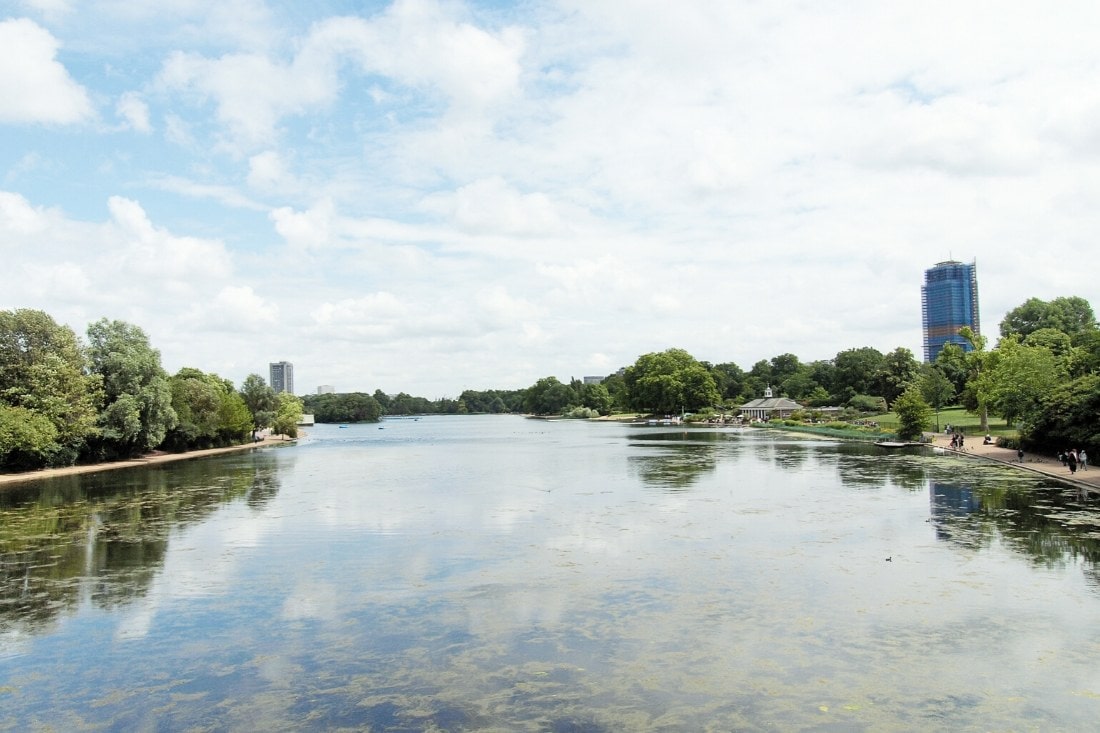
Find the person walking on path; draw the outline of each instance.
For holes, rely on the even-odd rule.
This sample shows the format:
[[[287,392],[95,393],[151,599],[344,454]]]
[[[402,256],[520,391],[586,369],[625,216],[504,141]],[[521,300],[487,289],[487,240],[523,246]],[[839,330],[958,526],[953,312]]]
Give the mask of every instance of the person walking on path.
[[[1072,475],[1076,473],[1078,463],[1076,453],[1072,450],[1070,450],[1065,453],[1066,463]]]
[[[1017,454],[1018,462],[1023,463],[1024,461],[1024,456],[1025,454],[1022,448],[1017,449]]]
[[[1085,449],[1081,449],[1078,453],[1078,457],[1079,465],[1081,470],[1086,470],[1088,457]]]

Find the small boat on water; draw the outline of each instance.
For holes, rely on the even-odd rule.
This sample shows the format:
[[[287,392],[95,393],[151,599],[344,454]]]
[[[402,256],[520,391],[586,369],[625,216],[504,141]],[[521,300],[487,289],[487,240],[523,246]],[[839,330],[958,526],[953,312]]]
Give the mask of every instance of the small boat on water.
[[[907,442],[891,441],[876,441],[874,444],[877,446],[891,449],[907,447],[912,444]]]

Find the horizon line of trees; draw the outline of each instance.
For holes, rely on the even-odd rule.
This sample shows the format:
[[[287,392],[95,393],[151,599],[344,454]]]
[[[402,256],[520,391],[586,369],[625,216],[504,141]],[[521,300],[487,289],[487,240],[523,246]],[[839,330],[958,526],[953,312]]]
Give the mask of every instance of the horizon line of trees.
[[[525,392],[524,409],[535,414],[576,415],[590,406],[590,389],[603,388],[611,403],[600,402],[600,415],[615,410],[663,413],[736,410],[739,405],[764,393],[765,388],[810,407],[836,406],[864,412],[892,409],[898,412],[901,437],[913,438],[931,426],[931,412],[956,403],[981,416],[981,429],[988,432],[988,414],[998,415],[1019,431],[1021,445],[1031,450],[1055,452],[1068,447],[1085,447],[1100,453],[1100,327],[1087,300],[1074,296],[1045,301],[1033,297],[1008,313],[999,327],[1000,340],[990,349],[986,338],[965,327],[960,332],[968,347],[948,343],[932,363],[919,363],[909,349],[901,347],[885,354],[869,346],[840,351],[834,359],[803,363],[790,352],[757,363],[747,372],[732,363],[712,365],[676,348],[643,355],[634,364],[608,377],[599,385],[563,384],[551,376],[539,380]]]
[[[177,452],[242,444],[251,441],[255,430],[271,428],[275,433],[294,437],[302,412],[302,403],[295,395],[275,393],[259,375],[249,375],[239,392],[230,381],[188,366],[169,376],[161,365],[160,355],[141,328],[127,322],[103,318],[88,326],[85,343],[70,329],[39,309],[0,310],[0,472],[132,458],[160,449]]]
[[[1035,450],[1082,446],[1100,450],[1100,330],[1089,302],[1076,296],[1043,301],[1033,297],[1005,315],[996,346],[987,349],[987,339],[963,328],[968,348],[948,343],[933,364],[921,363],[903,346],[885,354],[872,347],[849,348],[830,359],[803,363],[791,352],[758,361],[747,372],[733,362],[711,364],[677,348],[646,354],[595,384],[544,376],[525,390],[465,390],[459,397],[430,400],[405,393],[360,392],[296,396],[275,393],[258,374],[249,375],[238,391],[229,380],[188,367],[169,377],[140,327],[104,318],[88,327],[88,345],[40,310],[0,311],[0,470],[129,457],[158,448],[184,450],[245,442],[254,430],[271,427],[274,432],[294,436],[302,412],[312,412],[317,422],[374,422],[385,416],[433,414],[516,413],[586,417],[629,411],[659,414],[708,411],[736,411],[740,404],[763,395],[765,388],[810,407],[834,406],[870,413],[886,405],[899,411],[900,431],[912,436],[929,427],[931,411],[956,403],[982,416],[982,430],[987,430],[987,414],[996,414],[1019,429],[1022,444]]]
[[[550,375],[523,390],[466,390],[456,399],[427,400],[402,393],[392,397],[381,392],[308,396],[303,399],[320,422],[375,420],[387,415],[493,413],[523,413],[572,417],[589,417],[627,411],[657,414],[688,412],[736,412],[741,404],[763,395],[766,387],[811,409],[828,406],[845,408],[850,414],[897,411],[902,437],[914,437],[931,426],[932,412],[956,404],[982,416],[982,430],[988,430],[988,414],[998,415],[1019,430],[1021,444],[1033,450],[1055,450],[1072,445],[1100,450],[1100,333],[1090,304],[1080,297],[1061,297],[1047,302],[1033,297],[1007,314],[1000,325],[1000,341],[990,350],[986,338],[963,328],[967,348],[948,343],[932,364],[919,362],[906,347],[883,353],[872,347],[849,348],[830,359],[803,363],[791,352],[756,362],[748,372],[733,363],[710,364],[676,348],[640,356],[635,363],[605,377],[600,384],[586,384],[574,378],[567,384]],[[345,404],[362,406],[360,412],[328,408]]]

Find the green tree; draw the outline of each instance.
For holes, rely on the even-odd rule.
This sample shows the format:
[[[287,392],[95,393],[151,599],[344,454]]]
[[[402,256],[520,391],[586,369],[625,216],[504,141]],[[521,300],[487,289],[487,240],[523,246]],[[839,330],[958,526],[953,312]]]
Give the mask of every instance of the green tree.
[[[586,384],[582,385],[581,396],[581,405],[597,412],[601,415],[609,415],[612,408],[612,398],[606,387],[601,383],[599,384]]]
[[[1010,425],[1020,417],[1041,409],[1041,398],[1052,384],[1066,381],[1067,373],[1061,360],[1047,347],[1021,345],[1016,335],[1011,335],[1002,339],[998,347],[987,355],[985,368],[978,377],[977,390],[981,403],[1003,417]]]
[[[784,386],[786,381],[798,374],[802,367],[801,363],[796,355],[790,353],[786,353],[781,355],[773,357],[769,362],[772,382],[774,386],[785,392],[790,393]]]
[[[279,392],[276,397],[276,412],[272,427],[273,432],[278,435],[283,435],[293,439],[298,438],[298,426],[303,414],[303,403],[299,398],[287,392]]]
[[[1051,453],[1068,448],[1086,448],[1092,456],[1100,455],[1100,424],[1095,416],[1100,415],[1100,374],[1088,374],[1064,383],[1054,383],[1039,397],[1039,408],[1023,417],[1022,421],[1021,436],[1025,443],[1034,450],[1045,450]]]
[[[48,420],[56,432],[55,446],[46,453],[34,451],[47,465],[67,465],[72,464],[87,440],[95,435],[96,406],[99,400],[100,379],[85,372],[85,353],[74,332],[68,327],[57,324],[48,314],[37,310],[20,309],[12,311],[0,311],[0,404],[23,408]]]
[[[1051,328],[1071,336],[1097,328],[1095,315],[1088,301],[1079,297],[1074,296],[1056,298],[1048,302],[1035,298],[1031,298],[1021,305],[1007,313],[1000,326],[1001,336],[1017,335],[1025,341],[1030,334],[1040,329]]]
[[[692,411],[718,404],[721,398],[710,372],[687,352],[681,349],[669,349],[663,352],[646,354],[640,357],[633,366],[626,369],[625,379],[630,395],[631,404],[637,409],[669,414],[683,410]]]
[[[373,396],[361,392],[335,393],[305,396],[302,409],[313,414],[316,422],[332,423],[376,422],[382,417],[382,407]]]
[[[601,383],[607,390],[612,400],[612,410],[626,411],[630,409],[630,397],[628,388],[625,379],[625,369],[622,373],[616,373],[608,375]]]
[[[809,394],[804,396],[804,400],[808,405],[816,407],[821,407],[829,405],[831,401],[831,397],[827,390],[821,386],[816,386]]]
[[[921,395],[920,390],[914,385],[901,394],[894,404],[894,411],[898,418],[898,437],[903,440],[917,440],[929,426],[931,408]]]
[[[252,416],[243,399],[230,382],[212,374],[207,374],[192,368],[184,368],[171,378],[172,405],[177,414],[178,422],[168,435],[164,444],[174,450],[183,450],[240,444],[248,440],[253,426]]]
[[[524,410],[529,413],[537,415],[559,415],[579,405],[579,398],[575,391],[568,385],[563,384],[555,376],[540,378],[534,385],[528,389],[524,399]]]
[[[158,447],[178,421],[172,405],[172,395],[169,380],[161,365],[159,351],[151,347],[144,331],[137,326],[121,321],[109,321],[105,318],[88,326],[88,357],[91,371],[103,380],[103,400],[98,419],[102,444],[108,455],[131,456],[146,452]]]
[[[46,416],[23,407],[12,406],[0,403],[0,469],[15,470],[29,470],[49,464],[58,446],[58,434],[56,429]]]
[[[883,357],[882,365],[875,379],[877,389],[875,393],[880,395],[891,403],[915,381],[918,376],[920,365],[916,360],[912,352],[907,348],[899,347]]]
[[[856,395],[867,395],[876,393],[876,378],[883,369],[885,362],[885,358],[882,353],[871,347],[860,347],[846,350],[838,353],[834,361],[835,367],[832,396],[837,403],[845,403]]]
[[[242,384],[240,393],[252,417],[253,423],[256,429],[263,429],[271,426],[276,416],[277,404],[276,394],[260,375],[254,373],[247,376]]]
[[[955,396],[955,387],[939,368],[931,364],[924,364],[921,368],[921,372],[916,383],[922,397],[935,411],[935,427],[936,433],[940,431],[939,418],[939,410],[948,405]]]
[[[988,432],[988,405],[986,401],[986,395],[980,388],[982,376],[990,355],[985,351],[986,339],[967,326],[960,328],[959,334],[971,346],[971,350],[965,353],[965,362],[967,369],[967,385],[963,392],[964,404],[968,409],[979,414],[981,432]]]
[[[744,401],[744,391],[745,373],[737,364],[730,362],[717,364],[710,369],[722,401],[729,403],[740,403]]]
[[[943,346],[934,363],[935,367],[941,371],[951,382],[955,390],[956,395],[960,395],[965,391],[970,374],[970,370],[967,360],[966,353],[962,347],[949,341]]]
[[[1071,337],[1064,332],[1051,328],[1042,328],[1032,332],[1024,338],[1017,338],[1020,342],[1030,347],[1042,347],[1047,348],[1058,357],[1069,357],[1074,347]]]

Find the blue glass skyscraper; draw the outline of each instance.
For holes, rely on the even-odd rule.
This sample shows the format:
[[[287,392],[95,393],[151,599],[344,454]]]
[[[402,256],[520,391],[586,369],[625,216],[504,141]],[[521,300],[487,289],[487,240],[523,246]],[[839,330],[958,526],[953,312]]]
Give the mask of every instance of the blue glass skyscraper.
[[[924,340],[923,345],[925,362],[933,362],[946,343],[955,343],[968,352],[971,348],[969,343],[958,334],[961,327],[968,326],[977,334],[981,334],[978,303],[978,292],[975,263],[967,264],[955,261],[940,262],[925,272],[925,282],[921,290]]]

